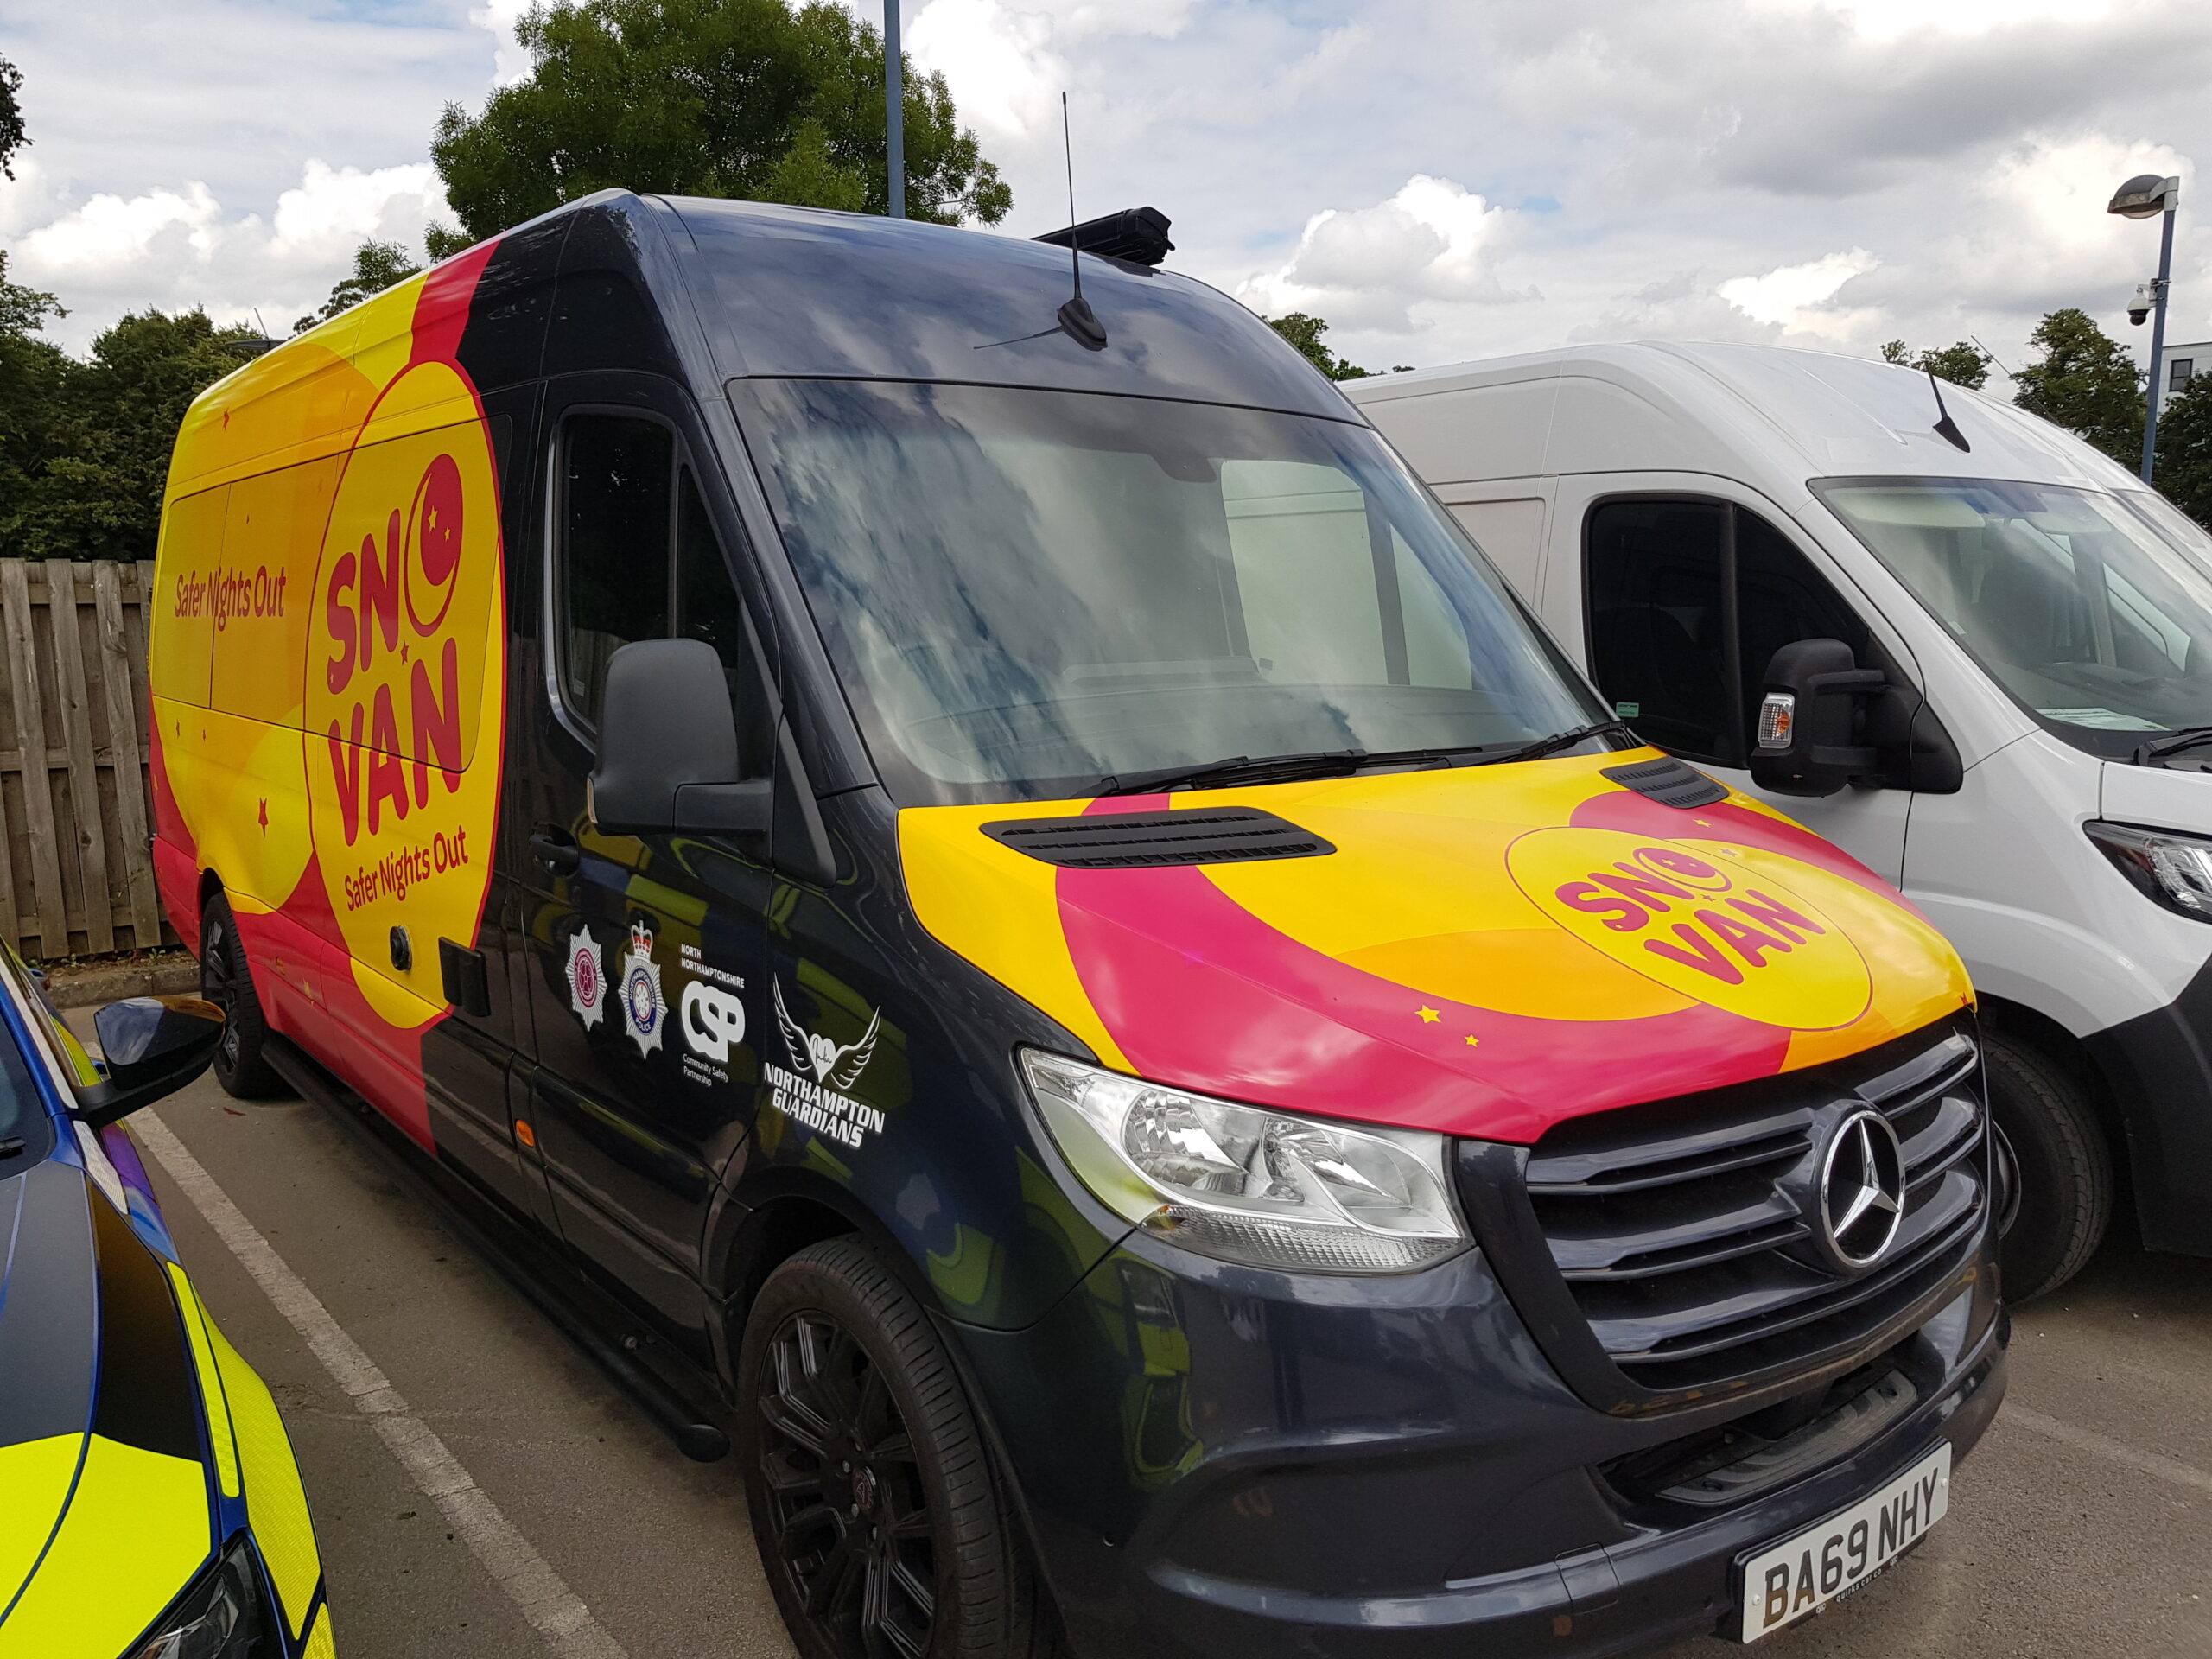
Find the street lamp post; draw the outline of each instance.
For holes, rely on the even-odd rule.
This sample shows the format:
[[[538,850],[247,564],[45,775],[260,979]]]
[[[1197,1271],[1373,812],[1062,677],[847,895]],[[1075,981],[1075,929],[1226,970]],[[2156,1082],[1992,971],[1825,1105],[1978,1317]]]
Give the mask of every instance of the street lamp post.
[[[903,70],[899,37],[899,0],[884,0],[885,83],[887,98],[888,215],[894,218],[906,217],[903,146]]]
[[[2146,419],[2140,474],[2146,485],[2152,481],[2163,341],[2166,319],[2176,212],[2180,196],[2180,179],[2145,174],[2130,179],[2119,188],[2108,205],[2107,213],[2135,219],[2164,215],[2158,276],[2150,285],[2153,327],[2146,397]],[[2143,315],[2131,307],[2131,321],[2139,323]]]

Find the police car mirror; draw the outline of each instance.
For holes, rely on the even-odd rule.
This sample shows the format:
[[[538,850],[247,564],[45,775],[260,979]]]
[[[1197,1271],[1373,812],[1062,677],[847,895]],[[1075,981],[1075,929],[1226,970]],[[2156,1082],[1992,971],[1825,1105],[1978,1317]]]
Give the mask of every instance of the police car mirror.
[[[97,1084],[75,1086],[77,1118],[92,1128],[102,1127],[179,1090],[199,1077],[213,1061],[225,1033],[225,1014],[213,1004],[192,996],[142,996],[111,1002],[95,1014],[94,1026],[105,1063],[105,1078]]]
[[[765,839],[772,825],[773,791],[769,780],[742,779],[736,720],[721,659],[711,646],[700,640],[672,639],[636,642],[621,647],[610,657],[601,708],[598,763],[588,779],[588,804],[594,827],[603,833],[639,835],[690,831]]]
[[[1778,650],[1767,667],[1749,766],[1755,782],[1773,794],[1811,798],[1832,795],[1853,780],[1879,771],[1878,752],[1860,740],[1864,722],[1859,699],[1880,695],[1888,683],[1884,671],[1859,669],[1850,645],[1831,638],[1796,641]]]

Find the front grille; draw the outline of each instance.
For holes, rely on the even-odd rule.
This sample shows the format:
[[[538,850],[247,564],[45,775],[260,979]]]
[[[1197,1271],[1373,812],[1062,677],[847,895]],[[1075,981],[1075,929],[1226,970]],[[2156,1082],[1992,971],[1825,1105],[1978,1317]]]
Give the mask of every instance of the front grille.
[[[982,833],[1033,858],[1064,868],[1154,868],[1326,855],[1337,850],[1332,843],[1273,814],[1255,809],[1236,807],[1147,813],[1114,813],[998,821],[981,825]]]
[[[1978,1051],[1963,1017],[1851,1058],[1738,1086],[1568,1120],[1509,1165],[1494,1147],[1462,1147],[1463,1193],[1508,1289],[1569,1382],[1610,1408],[1657,1408],[1756,1387],[1842,1363],[1907,1329],[1974,1264],[1987,1210],[1988,1173]],[[1818,1192],[1822,1159],[1839,1125],[1870,1106],[1891,1123],[1900,1143],[1905,1186],[1903,1218],[1888,1249],[1870,1269],[1852,1272],[1821,1248]]]

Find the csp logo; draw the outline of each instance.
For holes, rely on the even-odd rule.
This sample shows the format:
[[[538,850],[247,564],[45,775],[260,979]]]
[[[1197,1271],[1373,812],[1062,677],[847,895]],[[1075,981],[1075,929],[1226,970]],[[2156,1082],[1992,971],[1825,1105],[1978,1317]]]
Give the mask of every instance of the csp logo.
[[[312,598],[305,702],[311,835],[334,912],[357,967],[356,979],[390,1020],[415,1025],[431,1014],[413,1000],[397,1001],[376,982],[425,979],[423,969],[384,972],[391,928],[406,925],[417,941],[473,938],[490,873],[500,739],[498,702],[485,689],[503,676],[498,497],[488,443],[480,421],[444,424],[357,448],[348,458],[332,508]],[[378,429],[403,429],[438,418],[431,410],[474,409],[467,382],[449,365],[418,362],[388,389],[372,417]],[[441,1001],[435,952],[417,944],[416,963],[429,963],[426,981],[416,995],[434,1005]]]
[[[1561,828],[1535,830],[1517,838],[1508,849],[1508,868],[1524,894],[1565,930],[1621,963],[1694,1001],[1776,1026],[1808,1031],[1849,1025],[1866,1009],[1872,987],[1865,959],[1836,924],[1800,893],[1714,842],[1691,843],[1609,830]]]

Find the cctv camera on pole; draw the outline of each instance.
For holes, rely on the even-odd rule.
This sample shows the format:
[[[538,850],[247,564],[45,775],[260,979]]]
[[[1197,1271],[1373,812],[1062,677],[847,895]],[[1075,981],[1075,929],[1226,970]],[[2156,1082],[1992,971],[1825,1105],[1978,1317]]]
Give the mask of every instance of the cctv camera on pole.
[[[2120,188],[2107,206],[2109,213],[2139,219],[2163,214],[2162,245],[2158,276],[2150,284],[2139,285],[2128,310],[2131,323],[2139,327],[2147,314],[2155,314],[2146,403],[2146,421],[2140,475],[2147,485],[2152,478],[2158,404],[2158,383],[2170,283],[2171,260],[2180,187],[2179,178],[2145,175],[2130,179]]]

